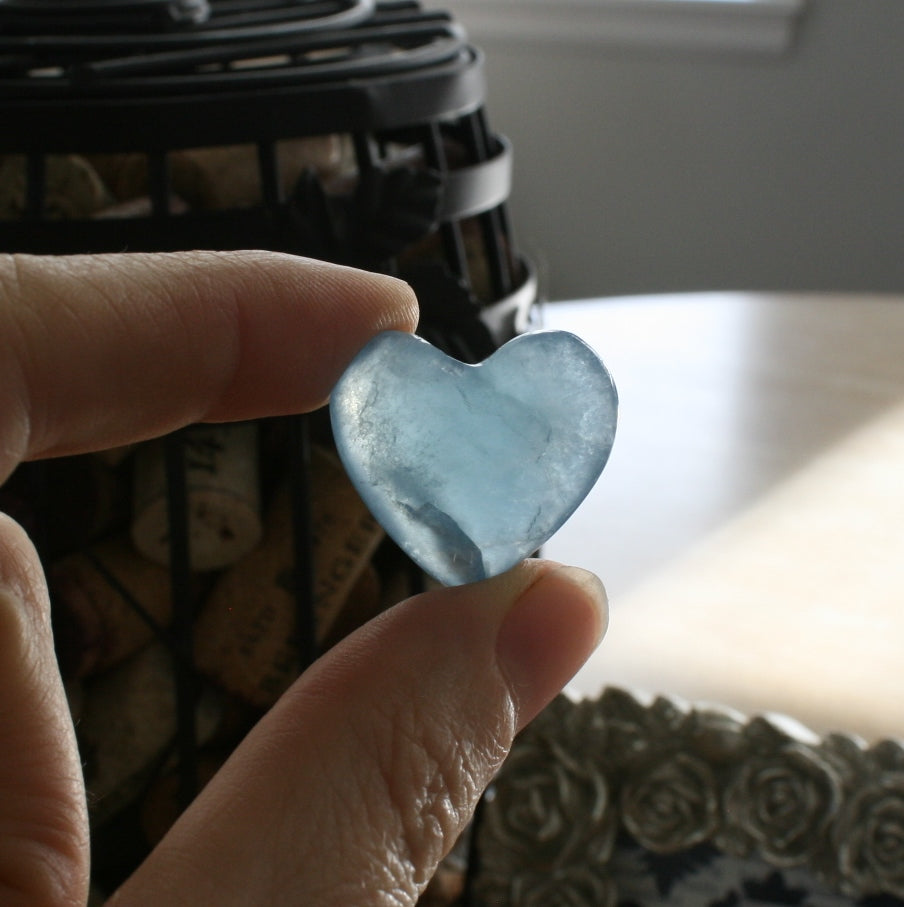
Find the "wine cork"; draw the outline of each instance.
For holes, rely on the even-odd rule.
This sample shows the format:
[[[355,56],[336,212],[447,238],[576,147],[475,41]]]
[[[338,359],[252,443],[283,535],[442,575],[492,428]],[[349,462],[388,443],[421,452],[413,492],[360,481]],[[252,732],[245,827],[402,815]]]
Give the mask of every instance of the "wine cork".
[[[418,907],[453,907],[461,902],[461,898],[464,893],[466,874],[463,870],[444,866],[440,864],[418,901]]]
[[[110,469],[114,469],[120,466],[130,455],[136,448],[137,444],[127,444],[100,451],[97,451],[92,454],[93,458],[106,467]]]
[[[74,724],[78,724],[81,719],[84,702],[84,690],[83,681],[76,679],[65,681],[64,688],[70,715]]]
[[[62,668],[67,677],[82,677],[109,668],[147,644],[155,633],[154,625],[162,629],[169,625],[173,613],[169,571],[139,555],[126,536],[102,542],[83,553],[69,555],[51,566],[50,578],[57,645]]]
[[[105,673],[97,675],[85,683],[83,713],[78,729],[92,820],[96,824],[100,824],[134,801],[154,772],[161,766],[175,737],[177,726],[173,656],[164,643],[154,643]],[[199,746],[213,734],[220,714],[219,698],[207,688],[199,699],[196,712],[196,737]]]
[[[184,458],[188,517],[189,557],[191,569],[198,571],[218,569],[235,562],[258,544],[262,533],[259,496],[257,430],[253,422],[226,425],[194,426],[186,432]],[[169,526],[163,439],[142,444],[135,454],[132,537],[136,548],[150,560],[163,564],[169,563]]]
[[[177,198],[194,210],[211,210],[248,207],[261,203],[260,165],[256,145],[247,144],[190,149],[172,152],[168,156],[170,183]],[[284,193],[289,193],[303,170],[312,169],[323,178],[333,175],[355,158],[348,137],[336,135],[323,135],[283,140],[277,143],[276,154]],[[90,154],[88,159],[116,199],[120,203],[148,196],[148,155],[136,153]]]
[[[160,841],[181,813],[182,807],[180,800],[180,779],[177,771],[171,771],[162,775],[150,785],[141,802],[140,813],[140,826],[147,842],[152,848]],[[198,792],[202,790],[219,769],[224,760],[209,753],[201,753],[197,761],[197,770]]]
[[[154,207],[153,200],[148,196],[141,196],[121,202],[117,202],[96,212],[93,218],[102,220],[115,219],[142,218],[149,217],[154,214]],[[166,212],[171,215],[183,214],[189,211],[187,203],[174,193],[170,193],[166,201]]]
[[[33,462],[20,464],[4,483],[0,484],[0,511],[15,520],[31,538],[38,538],[42,527],[42,515],[36,501],[38,494],[34,474],[43,464]]]
[[[327,632],[318,636],[323,649],[328,649],[383,610],[380,578],[376,570],[371,564],[367,564],[350,591],[344,604],[338,611]]]
[[[176,152],[170,156],[173,186],[179,195],[187,200],[193,208],[204,210],[221,210],[250,207],[261,203],[262,195],[258,150],[255,144],[192,149]],[[323,176],[334,173],[341,163],[341,147],[339,137],[334,134],[280,141],[275,149],[283,193],[288,195],[303,170],[310,169]]]
[[[425,575],[408,557],[401,549],[394,545],[386,545],[381,548],[375,561],[380,580],[380,597],[379,610],[385,610],[399,602],[424,590],[424,581]]]
[[[44,159],[44,179],[45,183],[43,216],[49,219],[63,219],[86,218],[110,203],[111,195],[94,169],[85,159],[77,155],[47,155]],[[0,219],[18,219],[24,215],[27,201],[27,166],[25,155],[13,154],[0,159]]]
[[[36,464],[39,474],[29,496],[37,521],[36,536],[40,541],[43,556],[49,560],[82,549],[96,541],[121,531],[128,523],[128,486],[121,475],[89,454],[55,459]]]
[[[146,153],[129,153],[106,153],[90,154],[85,157],[113,195],[112,203],[121,202],[148,195],[148,159]]]
[[[200,669],[225,688],[261,709],[271,706],[299,673],[296,633],[296,601],[293,588],[293,543],[288,494],[279,494],[268,517],[267,532],[261,545],[219,579],[202,608],[196,626],[196,661]],[[314,598],[318,643],[325,638],[385,533],[364,505],[335,456],[315,446],[311,466],[311,509],[313,537]]]

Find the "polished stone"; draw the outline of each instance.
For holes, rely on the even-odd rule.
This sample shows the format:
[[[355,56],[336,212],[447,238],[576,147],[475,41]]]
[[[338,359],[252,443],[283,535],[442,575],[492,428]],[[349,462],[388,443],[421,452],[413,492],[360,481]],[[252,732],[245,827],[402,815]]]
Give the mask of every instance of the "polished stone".
[[[347,472],[373,515],[411,559],[442,584],[457,585],[502,573],[536,551],[572,514],[601,475],[613,443],[617,417],[617,393],[608,371],[593,350],[575,335],[561,331],[541,331],[516,337],[479,365],[463,365],[414,335],[391,331],[378,335],[355,357],[333,390],[330,406],[335,442]]]

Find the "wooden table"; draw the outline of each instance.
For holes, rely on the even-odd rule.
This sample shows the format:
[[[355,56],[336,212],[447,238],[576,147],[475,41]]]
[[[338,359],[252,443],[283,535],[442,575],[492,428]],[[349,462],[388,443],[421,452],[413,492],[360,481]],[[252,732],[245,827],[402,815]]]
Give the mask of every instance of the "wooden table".
[[[845,730],[873,738],[904,735],[904,297],[709,293],[550,303],[543,308],[544,327],[568,329],[587,340],[607,361],[620,392],[620,425],[610,462],[590,497],[544,549],[546,556],[588,567],[602,576],[610,593],[610,629],[605,643],[571,685],[574,693],[593,696],[606,684],[724,704],[752,713],[776,711],[793,716],[816,731]]]

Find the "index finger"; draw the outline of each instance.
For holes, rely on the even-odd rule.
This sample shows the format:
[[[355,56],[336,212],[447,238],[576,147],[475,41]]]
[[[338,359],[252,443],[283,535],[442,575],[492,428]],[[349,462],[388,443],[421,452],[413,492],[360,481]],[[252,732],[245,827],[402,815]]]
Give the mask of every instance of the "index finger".
[[[410,287],[392,278],[275,252],[234,252],[138,253],[73,257],[0,256],[0,481],[22,459],[100,449],[159,435],[196,421],[229,421],[306,411],[323,404],[345,365],[376,331],[414,329],[418,313]]]

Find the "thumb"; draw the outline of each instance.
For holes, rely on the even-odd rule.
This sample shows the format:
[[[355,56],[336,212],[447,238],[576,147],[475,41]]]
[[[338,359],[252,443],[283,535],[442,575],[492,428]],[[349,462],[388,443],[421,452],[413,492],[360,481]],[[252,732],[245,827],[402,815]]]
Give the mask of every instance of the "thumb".
[[[499,768],[515,735],[566,683],[597,644],[605,626],[605,594],[593,575],[541,561],[527,561],[503,575],[478,584],[431,591],[402,603],[345,640],[305,673],[258,725],[150,857],[113,900],[116,906],[155,904],[308,904],[324,907],[360,905],[410,907],[469,820],[480,794]]]
[[[53,649],[47,593],[37,555],[21,528],[6,516],[0,515],[0,747],[0,902],[4,905],[84,905],[88,886],[88,831],[81,768],[73,729]]]

